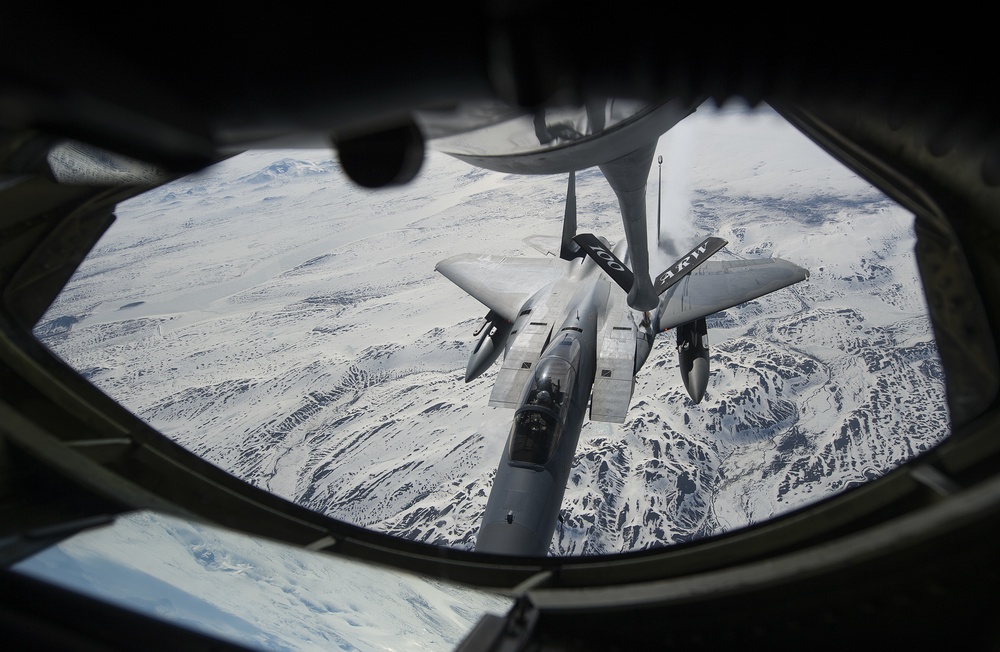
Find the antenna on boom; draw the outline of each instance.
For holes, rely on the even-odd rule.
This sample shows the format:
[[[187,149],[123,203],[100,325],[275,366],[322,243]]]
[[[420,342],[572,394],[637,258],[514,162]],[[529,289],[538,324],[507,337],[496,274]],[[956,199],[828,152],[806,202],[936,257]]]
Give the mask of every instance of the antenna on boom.
[[[657,232],[656,237],[657,249],[661,248],[661,204],[662,166],[663,159],[662,155],[658,155],[658,175],[657,198]]]

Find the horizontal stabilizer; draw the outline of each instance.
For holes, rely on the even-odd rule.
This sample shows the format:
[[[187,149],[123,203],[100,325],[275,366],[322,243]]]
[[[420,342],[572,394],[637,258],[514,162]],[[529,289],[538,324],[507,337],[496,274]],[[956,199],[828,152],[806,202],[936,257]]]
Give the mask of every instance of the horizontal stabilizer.
[[[523,239],[525,243],[531,246],[539,252],[548,256],[559,257],[562,249],[562,242],[560,238],[555,236],[537,235],[533,235]]]
[[[655,294],[660,295],[691,272],[711,256],[729,243],[725,240],[711,235],[669,267],[655,279],[654,288]]]
[[[592,234],[584,233],[576,235],[573,239],[585,252],[595,260],[598,264],[625,292],[629,292],[634,282],[633,274],[624,263],[615,256],[605,244]]]

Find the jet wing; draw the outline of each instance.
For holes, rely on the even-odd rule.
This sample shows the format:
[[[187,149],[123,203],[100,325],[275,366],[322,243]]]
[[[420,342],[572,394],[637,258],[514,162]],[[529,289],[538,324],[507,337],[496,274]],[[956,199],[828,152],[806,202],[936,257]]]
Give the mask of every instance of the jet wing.
[[[557,258],[540,258],[463,254],[440,261],[435,269],[480,302],[510,322],[514,322],[525,302],[540,289],[555,281],[568,272],[573,263]]]
[[[743,303],[806,279],[809,275],[807,270],[785,260],[775,258],[749,260],[707,261],[661,296],[659,319],[660,329],[671,328]]]

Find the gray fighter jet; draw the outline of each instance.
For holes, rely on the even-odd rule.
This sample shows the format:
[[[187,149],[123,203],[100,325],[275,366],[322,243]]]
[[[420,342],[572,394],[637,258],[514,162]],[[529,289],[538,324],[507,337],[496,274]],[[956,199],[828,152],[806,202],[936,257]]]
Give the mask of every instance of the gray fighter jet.
[[[654,279],[645,278],[645,285],[658,297],[652,310],[635,310],[630,294],[641,276],[630,269],[629,237],[613,247],[606,239],[589,234],[576,234],[575,175],[570,173],[562,238],[533,236],[525,240],[546,257],[514,257],[467,254],[440,261],[435,269],[489,308],[466,370],[466,383],[480,375],[505,353],[488,405],[515,410],[509,437],[499,465],[477,539],[477,552],[540,556],[548,553],[587,407],[591,420],[624,423],[634,387],[635,376],[646,361],[658,334],[674,328],[683,382],[694,403],[703,399],[709,378],[709,355],[705,317],[808,278],[808,271],[783,259],[705,261],[728,243],[720,238],[709,236]],[[645,233],[644,189],[653,150],[650,146],[601,168],[619,197],[622,213],[638,213]]]

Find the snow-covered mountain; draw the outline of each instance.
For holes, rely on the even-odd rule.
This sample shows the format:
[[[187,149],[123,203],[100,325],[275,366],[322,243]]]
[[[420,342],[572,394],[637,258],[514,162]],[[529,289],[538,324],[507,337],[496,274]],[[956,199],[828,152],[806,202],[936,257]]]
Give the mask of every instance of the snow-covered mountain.
[[[463,252],[538,256],[521,238],[560,232],[565,190],[564,176],[525,177],[485,171],[432,152],[417,180],[402,188],[372,192],[353,186],[323,151],[255,152],[233,158],[199,175],[156,189],[119,207],[118,220],[37,328],[42,341],[139,416],[197,454],[254,484],[331,516],[410,539],[471,549],[513,413],[486,406],[496,367],[469,384],[462,383],[466,362],[485,308],[434,271],[436,261]],[[679,378],[671,333],[663,336],[640,374],[626,424],[585,423],[552,555],[622,552],[681,542],[755,523],[877,477],[939,441],[948,432],[943,380],[913,256],[913,217],[838,164],[772,112],[701,109],[659,140],[665,166],[650,170],[649,215],[655,232],[657,175],[665,181],[663,230],[684,247],[711,233],[730,241],[719,257],[783,257],[811,270],[810,280],[709,318],[713,373],[704,402],[692,404]],[[577,174],[580,230],[622,238],[617,201],[598,169]]]
[[[370,651],[387,650],[433,651],[455,648],[485,613],[504,614],[513,602],[508,598],[296,548],[156,514],[138,513],[125,516],[110,528],[86,532],[15,567],[21,572],[56,582],[80,592],[254,649],[328,652],[332,650]]]

